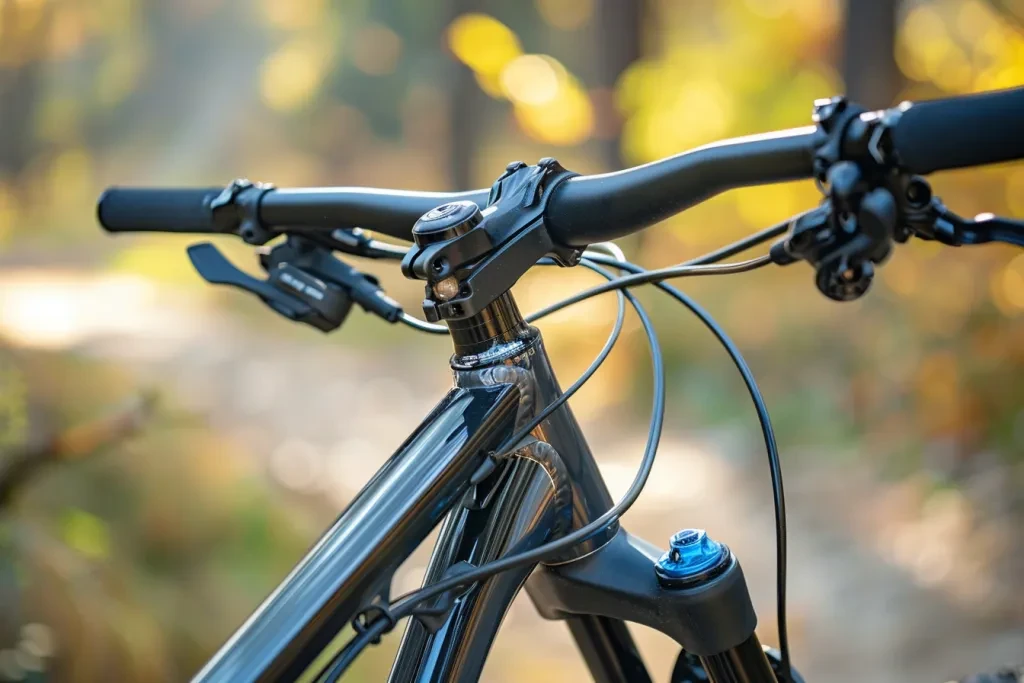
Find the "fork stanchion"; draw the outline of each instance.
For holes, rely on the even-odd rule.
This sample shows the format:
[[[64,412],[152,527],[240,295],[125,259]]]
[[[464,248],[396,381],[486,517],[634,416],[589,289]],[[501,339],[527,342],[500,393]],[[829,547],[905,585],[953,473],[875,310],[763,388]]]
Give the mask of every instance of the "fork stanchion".
[[[661,588],[684,600],[691,634],[699,634],[699,642],[683,644],[689,650],[681,656],[690,659],[696,656],[708,680],[714,683],[777,683],[777,678],[755,634],[756,616],[739,563],[728,547],[713,540],[703,530],[687,529],[673,535],[668,551],[655,563],[655,572]],[[675,683],[687,680],[685,676]]]

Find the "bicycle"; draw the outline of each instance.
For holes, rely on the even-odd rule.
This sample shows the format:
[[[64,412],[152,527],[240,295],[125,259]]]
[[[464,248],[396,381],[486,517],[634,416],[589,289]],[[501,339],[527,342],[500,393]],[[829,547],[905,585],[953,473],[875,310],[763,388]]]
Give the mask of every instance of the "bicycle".
[[[696,302],[664,281],[671,278],[736,273],[806,261],[821,294],[840,302],[862,297],[895,245],[916,238],[957,246],[999,241],[1024,247],[1024,222],[986,215],[966,220],[945,207],[922,176],[935,171],[1024,159],[1024,88],[867,110],[839,97],[815,102],[813,126],[719,142],[626,171],[586,177],[567,171],[553,159],[510,164],[490,189],[456,193],[405,192],[360,188],[280,189],[239,179],[225,188],[188,189],[109,188],[98,201],[98,221],[109,232],[149,231],[232,234],[257,247],[284,238],[259,256],[266,281],[241,272],[209,242],[190,246],[188,256],[203,279],[252,292],[277,313],[327,332],[340,327],[354,304],[392,323],[452,337],[454,386],[278,587],[192,680],[202,683],[229,681],[337,680],[362,650],[411,617],[390,675],[392,681],[476,681],[508,605],[523,586],[543,618],[565,620],[594,679],[601,683],[651,681],[624,622],[643,623],[672,637],[682,648],[672,680],[783,682],[802,680],[790,663],[785,614],[786,532],[783,481],[771,420],[752,373],[730,338]],[[778,651],[763,647],[754,632],[756,617],[739,562],[727,546],[692,528],[675,534],[667,552],[628,533],[617,520],[638,497],[651,470],[663,424],[665,383],[661,351],[649,317],[629,288],[650,282],[694,313],[730,353],[757,409],[769,461],[777,537]],[[627,303],[634,309],[649,340],[653,372],[653,407],[647,442],[637,476],[622,499],[613,503],[567,401],[606,359],[622,328]],[[654,271],[630,263],[610,240],[637,232],[727,189],[812,178],[824,194],[820,206],[693,261]],[[593,296],[615,290],[619,309],[611,334],[591,366],[564,393],[555,378],[539,332],[529,322]],[[583,265],[607,281],[524,318],[509,289],[537,263],[565,267]],[[399,260],[404,276],[425,284],[424,321],[411,315],[385,295],[378,281],[341,260],[340,255]],[[390,581],[397,566],[440,523],[441,529],[421,589],[392,599]],[[720,261],[774,239],[766,255],[741,261]],[[363,228],[412,242],[408,249],[372,239]],[[341,649],[325,650],[349,623],[355,634]]]

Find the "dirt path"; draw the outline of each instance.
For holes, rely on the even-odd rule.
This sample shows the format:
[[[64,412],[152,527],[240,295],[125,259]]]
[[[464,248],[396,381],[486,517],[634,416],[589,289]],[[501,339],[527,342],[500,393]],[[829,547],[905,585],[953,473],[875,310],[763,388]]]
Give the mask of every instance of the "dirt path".
[[[328,344],[313,336],[271,335],[278,323],[254,326],[239,319],[226,319],[181,293],[78,276],[50,281],[48,293],[26,289],[24,277],[8,273],[0,283],[0,333],[22,342],[71,348],[133,368],[142,384],[155,383],[170,389],[188,408],[207,417],[212,426],[242,440],[291,501],[298,495],[308,502],[311,515],[327,524],[441,395],[449,382],[441,345],[433,363],[407,354]],[[882,558],[851,525],[851,509],[832,506],[820,493],[842,473],[823,466],[787,469],[790,513],[790,627],[794,659],[808,680],[836,682],[945,681],[965,673],[1024,658],[1024,630],[983,624],[937,590],[924,588],[907,572]],[[729,431],[697,435],[666,434],[648,490],[624,520],[629,530],[662,545],[678,527],[703,526],[730,545],[742,561],[759,612],[762,640],[774,643],[774,540],[767,475],[761,449]],[[513,606],[487,666],[485,681],[526,680],[585,680],[583,668],[562,625],[540,621],[524,597]],[[584,424],[614,496],[624,491],[643,445],[643,426],[604,421]],[[657,680],[666,681],[677,649],[662,636],[638,627],[635,632]],[[51,308],[67,301],[64,323],[43,323],[37,307],[48,300]],[[427,556],[425,550],[412,557],[399,583],[412,585]],[[864,480],[851,479],[842,500],[858,500],[857,487],[870,487]],[[19,307],[35,310],[37,315],[22,314]]]

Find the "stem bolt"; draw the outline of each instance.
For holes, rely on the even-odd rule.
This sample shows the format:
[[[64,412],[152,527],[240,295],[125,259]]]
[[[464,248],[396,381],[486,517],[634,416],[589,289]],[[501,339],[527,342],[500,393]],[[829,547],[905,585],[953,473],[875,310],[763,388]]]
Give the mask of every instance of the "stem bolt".
[[[453,275],[434,284],[433,291],[436,297],[441,301],[447,301],[455,297],[460,292],[460,286],[458,281]]]

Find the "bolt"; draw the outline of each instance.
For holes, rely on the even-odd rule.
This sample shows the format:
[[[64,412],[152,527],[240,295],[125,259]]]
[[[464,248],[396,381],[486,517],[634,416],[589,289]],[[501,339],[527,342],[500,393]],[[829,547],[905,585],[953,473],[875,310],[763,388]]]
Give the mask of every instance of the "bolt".
[[[930,187],[923,181],[915,179],[908,184],[905,195],[907,200],[914,206],[920,207],[926,204],[930,199]]]
[[[433,286],[433,290],[438,299],[442,301],[447,301],[455,297],[458,293],[460,288],[458,280],[454,277],[449,277],[438,282]]]

